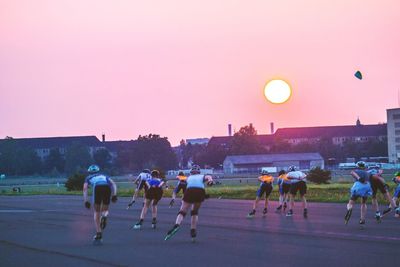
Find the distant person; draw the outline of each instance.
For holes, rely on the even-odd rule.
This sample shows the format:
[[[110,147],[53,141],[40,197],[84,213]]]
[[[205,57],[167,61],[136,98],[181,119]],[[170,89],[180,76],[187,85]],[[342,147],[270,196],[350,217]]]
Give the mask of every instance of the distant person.
[[[299,171],[296,171],[296,167],[291,165],[288,169],[287,178],[290,182],[290,199],[289,210],[286,216],[292,216],[293,214],[294,200],[297,193],[298,192],[300,193],[303,209],[303,217],[306,218],[308,217],[307,203],[305,195],[306,195],[307,191],[306,176],[303,172]]]
[[[277,174],[280,176],[278,176],[279,194],[279,205],[276,209],[276,211],[281,211],[283,207],[283,211],[285,211],[287,207],[287,203],[289,195],[290,187],[290,181],[287,177],[286,171],[282,170]]]
[[[104,230],[106,226],[109,212],[110,197],[113,203],[117,202],[117,188],[115,183],[112,179],[105,175],[100,173],[100,168],[96,165],[91,165],[88,169],[89,176],[85,180],[83,187],[83,191],[84,203],[86,208],[90,209],[92,203],[88,201],[88,197],[87,193],[89,184],[93,188],[92,201],[94,204],[94,220],[96,231],[96,235],[94,236],[94,240],[95,244],[101,244],[102,238],[102,230]]]
[[[177,193],[178,194],[182,189],[182,193],[184,194],[186,190],[187,186],[187,178],[184,174],[184,172],[180,171],[177,176],[178,182],[176,186],[173,191],[172,195],[172,199],[170,203],[170,207],[172,207],[175,201]]]
[[[257,179],[261,182],[256,194],[256,198],[253,204],[253,208],[247,216],[248,218],[252,218],[255,216],[256,210],[257,205],[260,200],[264,194],[265,192],[265,200],[263,212],[263,215],[266,215],[268,211],[268,200],[273,188],[272,184],[274,180],[273,176],[269,174],[267,170],[263,170],[259,173],[262,174]]]
[[[372,204],[376,211],[375,216],[377,222],[381,222],[382,217],[384,216],[396,208],[396,204],[395,203],[391,197],[389,192],[389,188],[382,176],[383,171],[378,168],[372,168],[368,170],[368,172],[370,176],[370,181],[372,192]],[[383,213],[380,212],[377,198],[377,194],[378,190],[383,194],[384,198],[388,201],[389,207],[383,211]]]
[[[155,229],[157,221],[157,205],[162,197],[163,193],[162,185],[163,187],[164,181],[160,178],[160,174],[158,170],[152,170],[151,173],[151,178],[146,180],[147,191],[146,192],[144,205],[141,212],[140,219],[133,227],[135,229],[141,229],[145,216],[151,204],[152,206],[152,228]]]
[[[345,217],[345,224],[347,224],[350,219],[352,214],[352,210],[356,200],[361,197],[361,214],[359,223],[361,227],[364,227],[367,208],[367,204],[366,204],[368,197],[372,195],[372,189],[370,183],[370,174],[366,170],[366,165],[364,161],[360,161],[356,163],[357,169],[350,173],[355,180],[355,181],[350,191],[351,195],[350,194],[350,199],[347,205],[347,211]]]
[[[129,209],[136,201],[136,199],[139,193],[142,189],[144,190],[144,194],[143,199],[145,199],[145,195],[147,190],[147,186],[146,181],[151,178],[150,170],[148,169],[144,169],[138,176],[133,183],[137,185],[133,195],[132,198],[131,202],[129,203],[127,208]]]
[[[397,202],[400,198],[400,171],[397,171],[394,175],[396,176],[392,179],[395,184],[396,184],[396,188],[393,196],[393,200],[394,204],[398,207],[396,209],[395,216],[398,217],[400,216],[400,207],[398,206],[397,206]]]
[[[185,192],[182,200],[182,204],[180,210],[176,219],[175,225],[167,233],[165,240],[167,240],[173,236],[180,228],[180,226],[190,207],[191,209],[191,227],[190,234],[193,242],[197,235],[197,230],[198,214],[202,203],[206,197],[204,182],[211,186],[213,183],[213,178],[209,175],[202,175],[200,171],[200,167],[197,165],[193,165],[190,171],[190,175],[187,179],[187,188]]]

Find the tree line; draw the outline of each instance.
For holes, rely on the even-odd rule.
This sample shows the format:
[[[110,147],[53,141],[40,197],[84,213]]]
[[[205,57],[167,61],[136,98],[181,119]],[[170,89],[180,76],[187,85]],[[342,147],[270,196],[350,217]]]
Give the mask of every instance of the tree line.
[[[66,148],[65,154],[60,153],[59,148],[50,149],[49,155],[42,160],[37,154],[33,148],[21,146],[16,139],[8,137],[0,143],[0,173],[8,175],[48,175],[55,176],[64,174],[69,175],[76,173],[84,173],[89,165],[94,164],[99,165],[101,169],[113,174],[118,174],[130,171],[137,171],[146,168],[157,168],[163,170],[173,169],[177,167],[177,161],[176,156],[167,138],[152,134],[144,136],[139,136],[137,140],[133,141],[131,146],[123,146],[117,153],[117,157],[113,158],[110,152],[107,148],[102,148],[95,151],[91,154],[88,146],[77,142],[72,144]]]

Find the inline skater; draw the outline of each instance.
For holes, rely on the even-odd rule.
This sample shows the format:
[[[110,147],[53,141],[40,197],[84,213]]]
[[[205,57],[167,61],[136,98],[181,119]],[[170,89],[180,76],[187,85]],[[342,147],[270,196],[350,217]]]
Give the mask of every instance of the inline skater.
[[[151,178],[150,170],[148,169],[144,169],[138,176],[133,183],[137,185],[137,186],[132,197],[132,199],[130,203],[128,204],[127,209],[129,209],[136,201],[136,199],[139,193],[142,189],[144,189],[144,193],[143,197],[145,200],[145,195],[147,190],[147,186],[146,181]]]
[[[255,216],[256,210],[257,205],[260,200],[264,194],[265,192],[265,200],[263,212],[264,217],[267,214],[268,210],[268,200],[273,188],[272,184],[274,180],[273,176],[269,174],[267,170],[263,170],[259,173],[262,175],[257,178],[261,182],[256,194],[256,198],[253,205],[253,208],[247,216],[248,218],[252,218]]]
[[[356,163],[357,169],[349,173],[354,177],[355,181],[350,191],[351,195],[350,194],[350,199],[347,205],[347,211],[345,217],[345,224],[347,225],[350,219],[352,214],[352,210],[356,200],[360,197],[362,198],[361,205],[361,216],[359,223],[362,229],[365,225],[365,219],[367,208],[366,204],[368,197],[372,195],[372,189],[370,185],[370,174],[365,170],[366,166],[365,162],[361,161]]]
[[[279,195],[280,193],[279,200],[279,205],[276,209],[277,212],[281,211],[283,207],[283,211],[285,211],[287,207],[287,203],[289,195],[290,187],[290,181],[287,177],[286,171],[282,170],[278,173],[279,177],[278,175]]]
[[[392,198],[391,197],[389,192],[389,188],[382,176],[382,170],[379,170],[379,168],[369,168],[368,172],[370,176],[370,181],[372,192],[372,204],[376,211],[375,216],[377,222],[381,222],[381,218],[393,210],[391,209],[395,209],[396,205]],[[377,197],[376,197],[378,190],[383,194],[384,198],[388,201],[389,205],[389,207],[383,211],[383,213],[380,212]]]
[[[397,206],[397,201],[399,200],[400,196],[400,171],[399,171],[395,173],[395,177],[392,179],[395,184],[397,185],[393,196],[393,201],[396,206]],[[399,217],[400,215],[400,207],[397,207],[395,211],[395,217]]]
[[[202,203],[206,197],[204,185],[205,181],[210,187],[213,183],[213,178],[209,175],[202,175],[200,169],[199,165],[193,165],[191,169],[189,177],[187,179],[187,188],[185,192],[182,200],[182,204],[179,212],[174,226],[167,233],[165,240],[170,239],[180,228],[180,226],[190,207],[191,209],[191,228],[190,233],[193,243],[197,235],[198,213]]]
[[[172,207],[175,201],[177,193],[178,194],[182,189],[182,193],[184,194],[186,190],[187,186],[187,177],[185,176],[183,171],[180,171],[177,176],[178,182],[176,186],[173,191],[172,195],[172,199],[170,202],[169,208],[170,207]]]
[[[84,204],[86,208],[90,209],[92,203],[88,201],[88,195],[87,193],[89,185],[93,188],[92,201],[94,204],[94,221],[96,230],[96,234],[93,240],[95,244],[102,244],[102,230],[104,230],[106,226],[109,213],[109,208],[110,198],[114,204],[117,200],[117,188],[115,183],[112,179],[105,175],[100,173],[100,168],[96,165],[91,165],[88,169],[89,176],[86,177],[83,187],[83,192]]]
[[[287,214],[285,215],[289,217],[293,215],[294,199],[298,191],[300,195],[302,201],[303,209],[303,217],[306,218],[308,217],[307,203],[305,195],[306,195],[307,191],[306,176],[303,172],[299,171],[296,171],[296,167],[291,165],[288,169],[287,178],[290,182],[290,197],[289,210]]]
[[[163,193],[162,185],[163,187],[164,181],[160,178],[160,174],[158,170],[152,170],[151,173],[151,178],[146,181],[147,190],[145,196],[145,200],[144,205],[141,212],[140,219],[133,227],[135,229],[141,229],[146,213],[147,214],[148,209],[152,204],[152,228],[155,229],[157,221],[157,205],[162,197]]]

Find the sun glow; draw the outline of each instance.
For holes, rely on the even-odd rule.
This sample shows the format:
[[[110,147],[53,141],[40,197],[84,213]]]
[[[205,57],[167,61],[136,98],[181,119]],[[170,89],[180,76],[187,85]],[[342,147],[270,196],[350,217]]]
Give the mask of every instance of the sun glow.
[[[289,84],[282,80],[270,80],[266,85],[264,89],[264,94],[267,100],[275,104],[280,104],[285,102],[290,98],[291,94],[291,89],[289,85]]]

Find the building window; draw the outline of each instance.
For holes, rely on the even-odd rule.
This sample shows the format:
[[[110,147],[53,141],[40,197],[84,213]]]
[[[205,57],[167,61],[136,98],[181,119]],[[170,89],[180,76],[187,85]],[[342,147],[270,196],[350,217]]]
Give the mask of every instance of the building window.
[[[396,143],[400,143],[400,137],[396,137],[395,140]]]
[[[400,130],[395,130],[395,135],[400,135]]]
[[[393,125],[395,125],[395,128],[400,128],[400,122],[397,122]]]
[[[396,119],[400,119],[400,114],[393,114],[393,119],[396,120]]]
[[[396,150],[400,150],[400,145],[396,145]]]

